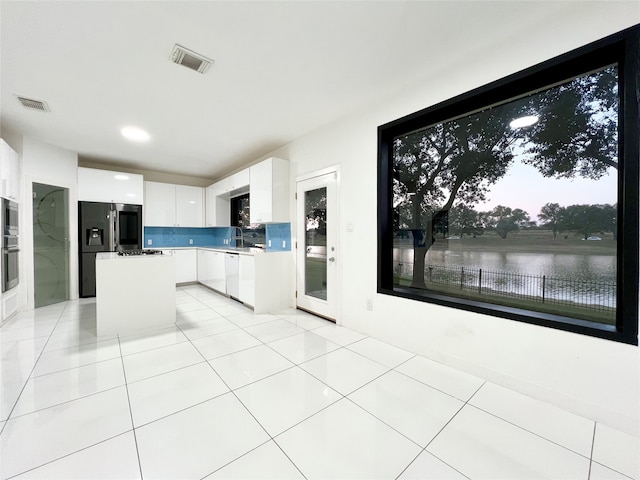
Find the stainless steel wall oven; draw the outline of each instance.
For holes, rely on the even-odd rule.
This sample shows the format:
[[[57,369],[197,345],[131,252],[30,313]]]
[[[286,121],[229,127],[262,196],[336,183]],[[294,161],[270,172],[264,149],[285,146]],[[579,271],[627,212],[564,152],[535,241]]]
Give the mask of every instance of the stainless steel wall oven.
[[[18,215],[19,207],[17,203],[4,198],[2,200],[2,222],[3,228],[2,251],[2,292],[5,292],[17,286],[19,282],[19,238]]]

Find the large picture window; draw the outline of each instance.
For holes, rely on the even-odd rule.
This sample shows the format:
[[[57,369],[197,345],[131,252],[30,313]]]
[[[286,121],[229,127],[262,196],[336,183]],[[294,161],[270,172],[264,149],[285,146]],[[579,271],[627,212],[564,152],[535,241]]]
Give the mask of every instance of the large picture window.
[[[538,66],[379,128],[379,292],[392,294],[637,344],[638,306],[638,150],[640,123],[638,119],[638,31],[636,27]]]

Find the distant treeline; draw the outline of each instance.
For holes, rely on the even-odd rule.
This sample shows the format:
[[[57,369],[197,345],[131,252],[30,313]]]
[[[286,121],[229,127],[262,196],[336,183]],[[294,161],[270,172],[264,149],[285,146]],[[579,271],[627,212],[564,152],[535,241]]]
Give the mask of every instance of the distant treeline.
[[[563,207],[556,203],[547,203],[541,209],[537,216],[540,222],[531,221],[529,213],[519,208],[512,208],[500,205],[487,212],[480,212],[471,207],[462,204],[451,208],[446,216],[435,227],[435,233],[440,233],[444,235],[475,236],[481,235],[488,231],[496,232],[501,238],[507,238],[509,233],[523,229],[542,228],[551,230],[555,239],[562,233],[569,232],[579,234],[585,239],[595,234],[613,233],[614,239],[616,238],[617,212],[617,205],[603,204],[580,204]]]

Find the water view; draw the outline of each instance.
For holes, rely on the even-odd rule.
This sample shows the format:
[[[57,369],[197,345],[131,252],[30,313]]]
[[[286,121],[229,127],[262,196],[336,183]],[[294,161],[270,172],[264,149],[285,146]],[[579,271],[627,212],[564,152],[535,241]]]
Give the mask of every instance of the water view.
[[[448,250],[435,250],[428,253],[426,259],[427,265],[453,266],[531,275],[554,277],[569,277],[583,281],[594,281],[616,283],[616,255],[599,255],[556,253],[491,252]],[[395,248],[394,253],[394,263],[402,274],[411,276],[413,271],[413,248]]]
[[[551,232],[538,230],[531,233],[521,232],[505,240],[496,235],[485,235],[481,238],[466,237],[438,238],[425,255],[423,284],[418,285],[415,279],[422,280],[421,275],[414,275],[414,268],[421,267],[420,262],[414,262],[414,249],[409,238],[397,238],[394,250],[394,273],[397,286],[410,286],[462,297],[506,305],[528,308],[534,306],[541,311],[602,323],[613,323],[615,319],[616,295],[616,246],[611,234],[600,240],[586,240],[573,236],[554,240]]]

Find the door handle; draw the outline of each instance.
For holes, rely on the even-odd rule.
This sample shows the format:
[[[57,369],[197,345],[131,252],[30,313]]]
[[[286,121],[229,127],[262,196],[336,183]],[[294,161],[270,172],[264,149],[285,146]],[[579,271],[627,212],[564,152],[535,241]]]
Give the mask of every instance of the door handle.
[[[336,258],[335,260],[335,257],[330,257],[329,260],[329,262],[335,262]]]

